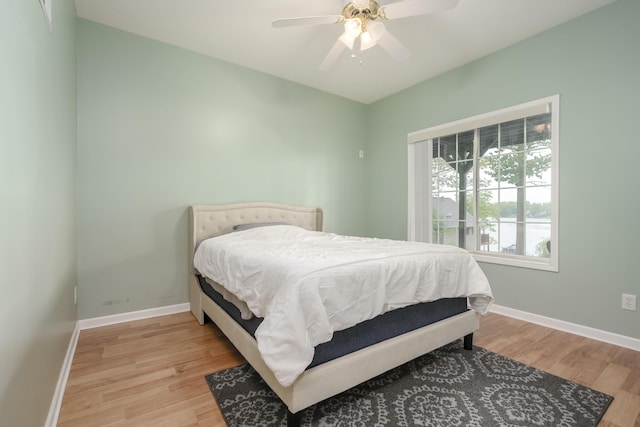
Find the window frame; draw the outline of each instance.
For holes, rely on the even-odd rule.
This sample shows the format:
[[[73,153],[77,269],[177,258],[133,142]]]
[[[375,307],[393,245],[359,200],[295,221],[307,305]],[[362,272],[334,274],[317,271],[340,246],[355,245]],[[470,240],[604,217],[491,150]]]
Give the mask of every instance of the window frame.
[[[407,137],[408,147],[408,239],[432,242],[432,215],[431,211],[432,185],[432,145],[435,138],[473,130],[476,135],[479,128],[542,113],[551,113],[551,217],[551,235],[552,249],[549,258],[545,258],[479,251],[476,238],[472,249],[467,249],[477,261],[510,266],[555,272],[559,272],[559,243],[558,239],[559,219],[559,94],[548,97],[436,126],[409,133]],[[474,235],[479,236],[477,207],[474,203]],[[474,174],[478,173],[477,143],[474,136]],[[428,190],[429,197],[419,198],[418,194],[423,194],[425,189]],[[477,194],[477,180],[473,182],[473,195]]]

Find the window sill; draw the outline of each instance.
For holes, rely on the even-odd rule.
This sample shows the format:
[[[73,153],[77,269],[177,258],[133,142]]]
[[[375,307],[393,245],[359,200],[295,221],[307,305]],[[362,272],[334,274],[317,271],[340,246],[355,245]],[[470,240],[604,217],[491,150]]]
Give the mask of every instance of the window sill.
[[[508,256],[497,254],[489,254],[470,251],[476,261],[481,262],[504,265],[508,266],[546,271],[555,272],[559,272],[557,260],[546,258],[535,258],[523,256],[516,256],[512,255]]]

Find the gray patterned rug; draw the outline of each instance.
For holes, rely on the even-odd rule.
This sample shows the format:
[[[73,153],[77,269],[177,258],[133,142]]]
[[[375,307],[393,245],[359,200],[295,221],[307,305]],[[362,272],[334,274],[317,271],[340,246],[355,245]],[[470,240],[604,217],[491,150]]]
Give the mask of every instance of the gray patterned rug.
[[[301,426],[527,426],[596,426],[613,399],[612,397],[512,360],[479,347],[469,351],[463,350],[461,341],[457,341],[408,363],[303,411],[301,417]],[[205,376],[210,388],[227,422],[230,427],[260,426],[286,426],[286,408],[249,365],[244,365]]]

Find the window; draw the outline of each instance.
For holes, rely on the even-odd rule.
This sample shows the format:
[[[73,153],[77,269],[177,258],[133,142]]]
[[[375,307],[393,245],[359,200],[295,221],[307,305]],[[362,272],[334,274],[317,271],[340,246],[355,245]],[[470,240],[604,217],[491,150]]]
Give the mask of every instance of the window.
[[[479,261],[554,271],[558,271],[558,117],[559,95],[416,132],[409,134],[409,239],[461,247],[471,252]]]

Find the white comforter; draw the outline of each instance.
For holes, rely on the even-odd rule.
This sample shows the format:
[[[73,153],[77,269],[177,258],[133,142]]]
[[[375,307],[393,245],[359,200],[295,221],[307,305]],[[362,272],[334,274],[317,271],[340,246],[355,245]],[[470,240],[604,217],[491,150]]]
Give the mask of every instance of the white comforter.
[[[246,304],[255,315],[264,318],[255,335],[261,355],[280,383],[286,387],[292,384],[313,359],[315,345],[331,340],[333,332],[347,328],[390,310],[421,302],[433,301],[441,298],[468,297],[470,306],[483,315],[494,300],[487,279],[473,258],[464,250],[450,246],[412,242],[353,237],[309,231],[294,226],[278,225],[250,229],[223,235],[203,241],[195,253],[194,266],[203,275],[222,285]]]

